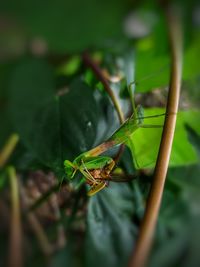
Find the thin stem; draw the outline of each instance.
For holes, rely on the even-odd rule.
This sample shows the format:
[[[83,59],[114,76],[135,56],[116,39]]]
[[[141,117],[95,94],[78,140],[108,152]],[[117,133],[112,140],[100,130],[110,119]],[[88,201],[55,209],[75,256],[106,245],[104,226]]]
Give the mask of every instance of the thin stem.
[[[110,97],[113,103],[118,115],[120,123],[122,124],[123,123],[125,119],[124,120],[124,115],[120,107],[120,105],[109,84],[98,65],[95,63],[89,55],[89,54],[85,52],[82,56],[83,60],[87,66],[88,65],[91,68],[97,77],[102,83],[103,84],[105,89]]]
[[[48,258],[51,254],[53,252],[53,248],[50,243],[42,226],[34,213],[35,212],[27,212],[28,206],[28,199],[26,191],[22,182],[20,184],[20,193],[22,201],[22,208],[32,229],[33,233],[34,232],[37,239],[42,252]]]
[[[109,84],[98,65],[95,63],[89,55],[89,54],[85,52],[82,56],[83,60],[93,71],[96,75],[99,80],[101,81],[104,86],[104,87],[111,99],[113,103],[119,118],[120,124],[123,124],[125,120],[124,115],[121,109],[120,105]],[[116,156],[115,157],[115,162],[117,163],[119,160],[124,150],[124,145],[122,144]]]
[[[181,78],[182,68],[182,34],[180,22],[180,19],[175,11],[175,10],[168,9],[166,13],[167,24],[169,29],[169,36],[171,48],[171,71],[169,91],[166,111],[167,109],[165,120],[162,137],[155,169],[154,174],[153,182],[151,187],[143,220],[141,226],[137,242],[130,260],[129,267],[142,267],[146,264],[153,240],[158,215],[162,198],[164,187],[170,156],[175,129],[176,121],[176,114],[178,110],[179,97],[180,93]]]
[[[3,168],[7,162],[9,158],[13,152],[19,140],[19,136],[16,134],[12,134],[9,138],[7,142],[3,148],[0,154],[0,168]]]
[[[61,222],[61,215],[60,208],[58,202],[58,198],[56,194],[54,194],[56,193],[52,194],[50,201],[51,205],[53,208],[53,209],[57,222],[59,222],[57,226],[57,247],[62,248],[65,246],[66,242],[65,232],[63,224]]]
[[[9,260],[9,267],[19,267],[23,266],[22,253],[22,233],[21,222],[20,207],[19,194],[19,190],[18,181],[15,169],[15,168],[11,166],[9,167],[8,168],[8,174],[10,183],[11,195],[11,208],[10,229],[10,239]]]
[[[61,187],[60,183],[59,183],[55,185],[49,189],[46,193],[42,194],[43,195],[34,202],[36,203],[34,203],[28,208],[28,212],[31,212],[35,210],[39,207],[46,201],[50,198],[52,194],[59,191]]]
[[[32,213],[28,213],[27,216],[27,218],[30,224],[32,229],[35,234],[38,241],[40,247],[43,253],[46,257],[48,257],[52,254],[53,250],[53,248],[50,243],[44,230],[42,226],[36,216]]]

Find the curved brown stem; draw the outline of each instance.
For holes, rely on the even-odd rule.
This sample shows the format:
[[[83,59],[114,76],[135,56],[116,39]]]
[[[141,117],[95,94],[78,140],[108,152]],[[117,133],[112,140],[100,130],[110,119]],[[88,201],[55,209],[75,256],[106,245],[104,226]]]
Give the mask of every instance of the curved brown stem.
[[[118,115],[118,117],[121,125],[122,124],[123,124],[125,120],[124,115],[121,109],[120,105],[111,88],[107,80],[104,76],[101,70],[98,65],[94,62],[87,52],[84,52],[82,56],[82,58],[86,65],[90,67],[93,71],[99,80],[101,81],[104,86],[104,87],[111,99]],[[120,145],[119,151],[117,153],[114,159],[114,160],[116,163],[117,164],[124,150],[124,144]]]
[[[129,267],[141,267],[145,266],[151,247],[154,233],[163,193],[164,185],[167,173],[168,166],[170,157],[176,122],[176,114],[178,110],[181,80],[182,64],[182,35],[181,26],[180,20],[175,10],[168,9],[166,13],[167,23],[169,31],[169,36],[171,48],[171,71],[169,91],[166,112],[165,120],[162,137],[155,169],[154,174],[153,182],[151,187],[143,220],[141,225],[139,234],[138,239],[129,263]]]
[[[119,119],[119,120],[121,124],[123,123],[125,119],[124,120],[124,115],[120,107],[120,105],[111,88],[107,80],[104,76],[100,68],[99,67],[93,60],[86,51],[84,54],[83,52],[82,58],[85,64],[91,68],[95,74],[97,78],[101,81],[104,86],[104,87],[111,99],[117,112]]]

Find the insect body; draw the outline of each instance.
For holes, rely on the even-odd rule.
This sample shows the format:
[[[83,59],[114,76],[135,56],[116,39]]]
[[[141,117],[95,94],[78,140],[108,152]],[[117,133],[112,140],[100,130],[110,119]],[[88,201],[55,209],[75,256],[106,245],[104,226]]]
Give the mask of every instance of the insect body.
[[[83,176],[82,182],[85,182],[91,186],[90,190],[88,191],[88,195],[91,196],[93,195],[104,188],[107,184],[107,179],[109,179],[110,172],[111,172],[115,165],[115,163],[113,159],[109,157],[104,156],[100,156],[88,157],[86,152],[77,157],[73,162],[71,162],[67,160],[64,161],[64,165],[66,174],[72,180],[74,176],[77,171],[79,171]]]
[[[98,146],[84,153],[86,157],[87,156],[95,156],[101,154],[111,148],[118,145],[126,143],[130,137],[135,131],[141,127],[144,127],[143,121],[144,117],[144,114],[142,106],[138,105],[135,111],[130,118],[129,118],[113,133],[109,139]]]
[[[79,155],[73,162],[66,160],[64,162],[65,171],[67,176],[72,180],[78,170],[84,177],[81,182],[85,182],[91,186],[90,190],[88,191],[88,195],[91,196],[104,188],[108,184],[107,179],[109,182],[111,172],[115,166],[115,162],[111,157],[103,156],[98,156],[105,152],[109,149],[115,146],[126,143],[134,132],[139,128],[143,128],[162,127],[162,125],[147,125],[143,123],[144,116],[143,113],[143,109],[141,106],[137,106],[134,110],[133,115],[124,122],[107,140],[96,147]],[[163,116],[164,114],[159,115],[144,117],[149,118]]]
[[[113,134],[109,139],[96,147],[88,151],[81,154],[72,162],[68,160],[64,160],[64,164],[66,175],[72,180],[74,176],[78,170],[84,177],[83,182],[86,181],[91,187],[88,193],[89,196],[93,195],[102,189],[107,185],[107,178],[109,181],[110,174],[113,169],[115,165],[114,161],[111,157],[103,156],[98,156],[101,154],[111,148],[118,145],[126,142],[130,136],[135,131],[143,125],[143,110],[141,106],[138,106],[135,110],[134,114],[121,125]]]

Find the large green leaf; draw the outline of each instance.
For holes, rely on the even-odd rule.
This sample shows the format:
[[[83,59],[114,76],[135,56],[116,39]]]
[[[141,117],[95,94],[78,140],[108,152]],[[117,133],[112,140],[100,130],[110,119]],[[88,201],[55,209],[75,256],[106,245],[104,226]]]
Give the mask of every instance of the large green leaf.
[[[104,38],[118,36],[122,31],[122,21],[124,15],[128,9],[128,1],[113,1],[115,0],[107,1],[95,1],[91,0],[81,1],[80,0],[70,1],[60,0],[56,2],[52,0],[45,1],[21,0],[20,1],[11,3],[5,2],[1,4],[1,9],[4,14],[12,18],[21,25],[29,37],[39,38],[45,42],[46,42],[49,49],[59,52],[72,52],[85,49],[89,46],[95,45],[99,45]]]
[[[29,150],[45,165],[59,171],[63,166],[63,160],[67,158],[72,159],[80,153],[87,150],[92,147],[96,139],[99,119],[103,113],[99,106],[92,90],[78,78],[65,88],[61,90],[56,91],[56,82],[53,69],[47,63],[42,60],[33,59],[29,59],[18,65],[12,77],[11,84],[11,115],[16,129],[19,134],[21,139]],[[104,130],[107,126],[100,124]]]
[[[198,134],[200,134],[200,129],[198,119],[200,116],[200,112],[191,110],[192,111],[182,111],[178,113],[176,129],[171,156],[170,162],[170,166],[177,166],[193,164],[197,162],[198,158],[195,149],[190,142],[188,138],[188,134],[185,127],[186,124],[190,126]],[[133,157],[137,167],[142,168],[149,168],[154,167],[158,152],[159,145],[161,140],[162,128],[140,128],[133,133],[130,139],[127,144],[131,150]],[[159,117],[151,118],[144,120],[144,124],[149,125],[163,125],[164,115]],[[151,108],[149,109],[145,109],[145,116],[150,116],[158,114],[162,114],[166,111],[164,109],[156,108]]]
[[[86,266],[92,266],[119,267],[126,266],[135,240],[137,228],[132,222],[132,217],[135,209],[133,192],[128,184],[116,184],[112,183],[108,188],[95,195],[95,196],[89,199],[88,208],[85,253]]]

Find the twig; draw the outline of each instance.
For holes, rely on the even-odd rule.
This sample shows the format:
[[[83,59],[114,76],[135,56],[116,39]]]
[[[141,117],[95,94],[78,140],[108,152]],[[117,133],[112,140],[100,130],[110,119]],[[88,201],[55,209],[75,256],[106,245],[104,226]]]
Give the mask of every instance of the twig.
[[[121,125],[122,124],[123,124],[125,120],[124,115],[122,111],[119,103],[111,88],[110,87],[109,83],[102,72],[98,65],[94,62],[87,52],[84,52],[82,56],[83,60],[87,66],[88,65],[91,68],[97,77],[102,83],[104,86],[104,87],[111,99],[118,115],[118,117]],[[120,158],[123,153],[124,149],[124,144],[120,145],[119,151],[117,153],[114,159],[114,160],[116,163],[117,164]]]
[[[6,164],[8,160],[15,148],[19,140],[19,136],[16,134],[12,134],[9,138],[7,142],[0,153],[0,168],[1,168]]]
[[[11,166],[9,166],[8,169],[8,174],[10,182],[11,196],[11,209],[12,209],[10,221],[10,240],[9,257],[8,261],[9,263],[9,267],[21,267],[23,266],[22,251],[22,237],[21,218],[20,209],[19,194],[19,190],[18,181],[15,169]]]
[[[59,191],[61,187],[60,183],[57,184],[52,187],[38,199],[28,208],[28,212],[31,212],[38,208],[40,205],[47,201],[48,201],[48,200],[54,192],[58,192]],[[63,183],[64,185],[66,184],[64,183]]]
[[[66,240],[64,227],[62,223],[61,222],[61,214],[58,202],[57,194],[53,193],[50,199],[50,202],[54,212],[55,217],[58,223],[57,228],[57,247],[60,249],[64,248],[65,244],[66,244]]]
[[[104,76],[100,68],[99,67],[92,59],[89,55],[89,54],[85,52],[82,56],[83,60],[87,66],[88,65],[91,68],[97,77],[102,83],[103,84],[105,89],[110,97],[113,103],[116,110],[121,124],[123,123],[125,119],[124,120],[124,115],[120,107],[120,105],[111,88],[108,82]]]
[[[28,212],[27,214],[26,212],[27,219],[38,241],[40,247],[43,253],[46,257],[47,258],[52,254],[53,250],[53,248],[49,241],[47,236],[42,226],[34,213],[35,212]],[[28,200],[26,191],[22,183],[20,185],[20,190],[22,202],[22,206],[25,212],[26,210],[27,212],[28,204]]]
[[[172,61],[171,71],[169,91],[167,104],[165,121],[161,141],[160,147],[155,169],[154,174],[153,182],[151,187],[146,209],[139,233],[138,239],[131,258],[129,264],[130,267],[142,267],[146,264],[153,240],[153,237],[156,225],[162,197],[163,193],[164,187],[170,156],[175,129],[176,121],[176,114],[178,110],[181,80],[182,64],[182,34],[180,22],[180,19],[175,11],[176,10],[168,9],[166,13],[167,22],[169,30],[169,34],[171,49],[171,63]]]

